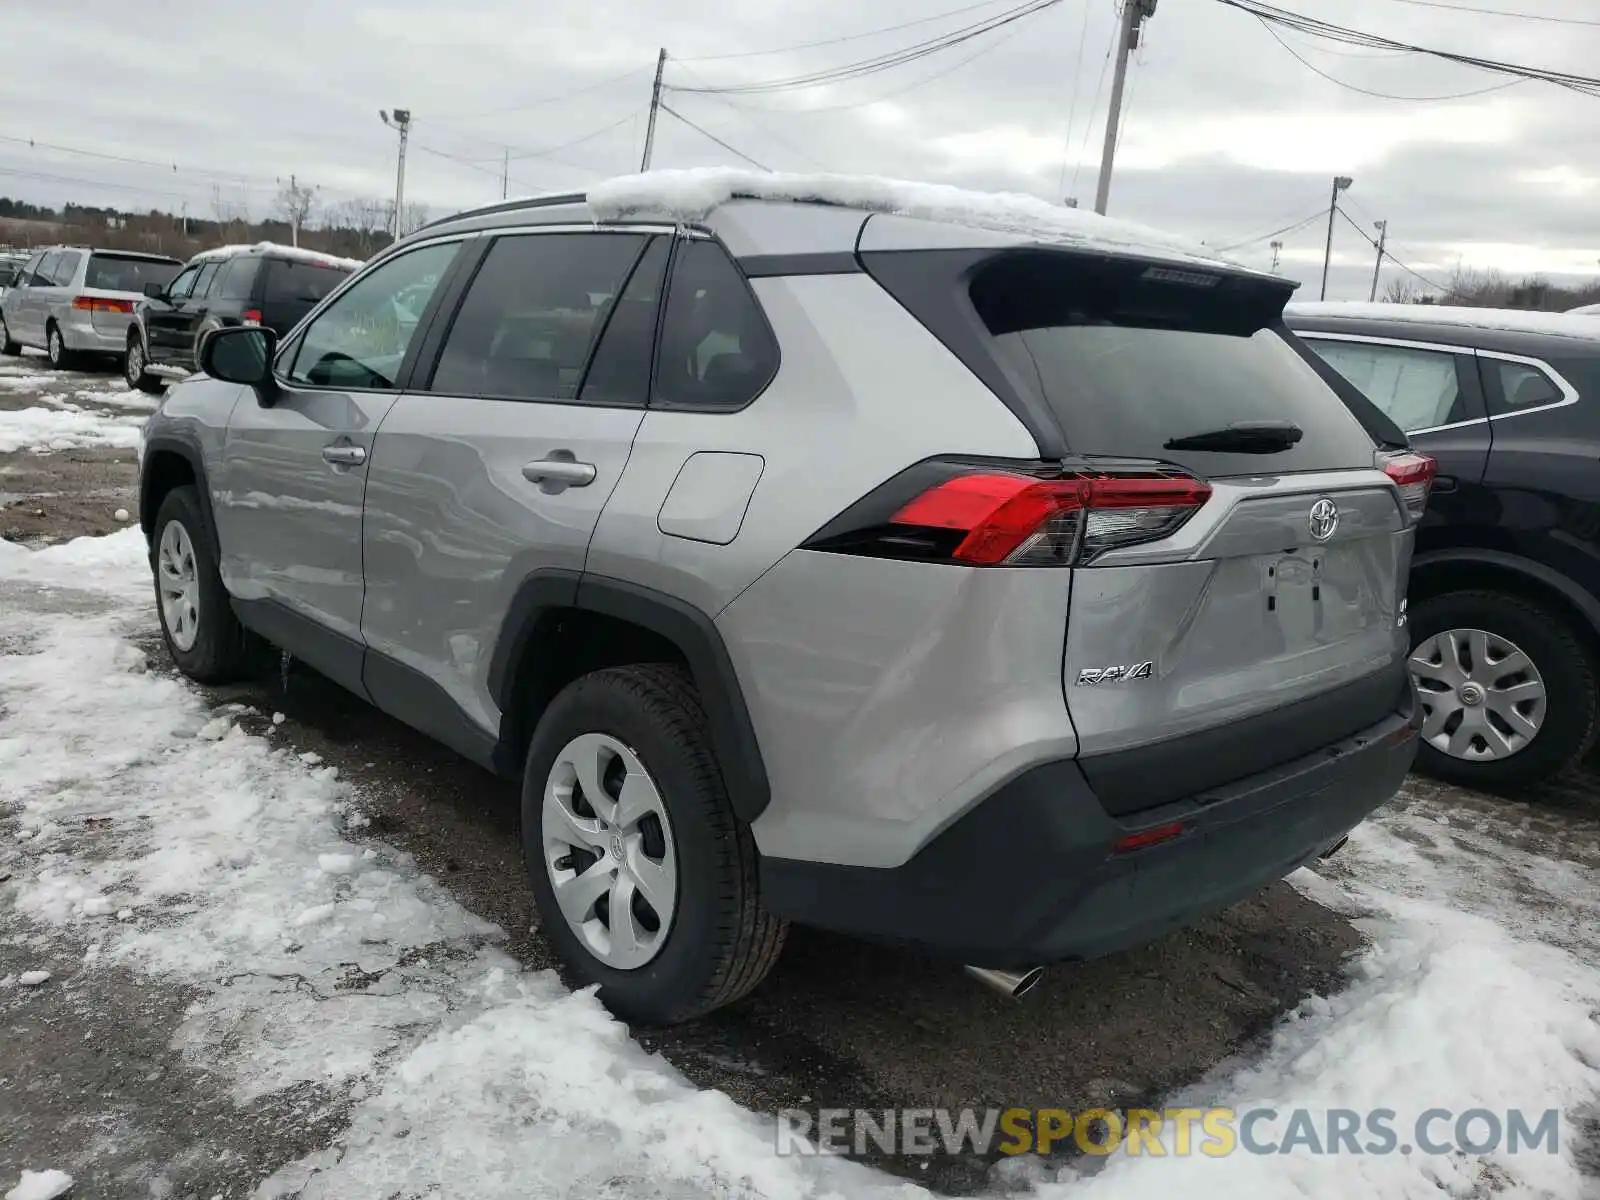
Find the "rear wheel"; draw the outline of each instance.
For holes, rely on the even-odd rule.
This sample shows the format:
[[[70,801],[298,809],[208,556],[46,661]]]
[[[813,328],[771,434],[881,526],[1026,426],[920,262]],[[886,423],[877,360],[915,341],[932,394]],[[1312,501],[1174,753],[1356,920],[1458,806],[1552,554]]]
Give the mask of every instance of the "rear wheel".
[[[22,350],[21,345],[13,340],[9,333],[9,329],[5,322],[3,315],[0,315],[0,354],[14,357],[20,355]]]
[[[1497,792],[1536,783],[1571,767],[1585,754],[1597,735],[1596,674],[1593,651],[1563,613],[1511,594],[1485,591],[1446,593],[1421,602],[1412,609],[1413,649],[1410,662],[1425,716],[1418,768],[1445,781]]]
[[[72,367],[75,356],[65,345],[60,328],[52,321],[47,328],[47,357],[53,368],[66,369]]]
[[[144,347],[142,339],[136,332],[130,335],[123,365],[125,379],[130,387],[149,394],[159,394],[165,390],[165,386],[160,379],[148,373]]]
[[[597,671],[564,688],[546,710],[530,746],[523,786],[523,837],[526,866],[549,940],[581,984],[600,984],[600,999],[623,1020],[667,1025],[692,1018],[743,997],[765,977],[781,950],[787,926],[760,908],[754,839],[733,811],[710,745],[707,719],[691,679],[678,667],[641,665]]]

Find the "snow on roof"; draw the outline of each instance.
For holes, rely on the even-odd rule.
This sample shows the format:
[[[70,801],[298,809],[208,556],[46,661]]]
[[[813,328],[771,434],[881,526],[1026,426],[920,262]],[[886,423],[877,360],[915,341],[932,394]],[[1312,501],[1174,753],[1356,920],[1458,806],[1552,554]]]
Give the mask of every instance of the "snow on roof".
[[[1240,270],[1245,268],[1192,241],[1152,228],[1049,202],[1035,196],[1017,193],[986,193],[944,185],[866,176],[773,173],[730,168],[655,171],[610,179],[588,188],[587,205],[597,220],[622,219],[642,214],[663,215],[685,222],[701,221],[719,206],[736,198],[828,204],[1097,249],[1138,253]]]
[[[203,251],[192,257],[191,262],[205,261],[217,258],[230,258],[249,251],[269,252],[277,256],[310,263],[316,265],[353,271],[364,265],[361,261],[332,255],[303,248],[281,245],[267,240],[253,244],[230,244]]]
[[[1286,307],[1286,316],[1295,316],[1379,320],[1592,339],[1600,337],[1600,323],[1582,315],[1521,310],[1423,304],[1351,302],[1295,302]]]

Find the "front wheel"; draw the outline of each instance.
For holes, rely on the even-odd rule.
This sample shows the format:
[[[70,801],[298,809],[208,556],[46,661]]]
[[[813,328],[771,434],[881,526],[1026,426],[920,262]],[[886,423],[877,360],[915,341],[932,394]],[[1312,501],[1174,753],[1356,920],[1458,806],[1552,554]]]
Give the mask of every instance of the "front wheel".
[[[130,387],[152,395],[162,393],[165,389],[165,385],[159,378],[149,374],[142,338],[135,334],[129,338],[127,350],[123,363],[125,380]]]
[[[690,677],[677,667],[653,664],[607,669],[582,677],[562,691],[546,710],[532,739],[525,770],[521,808],[525,862],[548,939],[581,984],[599,984],[601,1000],[624,1021],[661,1025],[687,1020],[739,999],[762,982],[781,950],[787,925],[761,909],[756,850],[750,832],[733,811],[711,746],[706,715]]]
[[[206,527],[196,488],[183,485],[168,492],[158,510],[151,550],[151,563],[163,638],[177,666],[186,676],[200,683],[219,684],[234,681],[246,675],[249,664],[246,635],[233,612],[206,535]]]
[[[74,355],[66,347],[59,327],[52,322],[47,330],[47,358],[52,367],[59,369],[69,369],[73,364]]]
[[[1592,649],[1566,616],[1553,608],[1505,592],[1447,592],[1418,603],[1412,610],[1413,649],[1410,661],[1424,715],[1418,769],[1442,780],[1491,792],[1536,784],[1573,766],[1587,751],[1597,735],[1596,671]]]

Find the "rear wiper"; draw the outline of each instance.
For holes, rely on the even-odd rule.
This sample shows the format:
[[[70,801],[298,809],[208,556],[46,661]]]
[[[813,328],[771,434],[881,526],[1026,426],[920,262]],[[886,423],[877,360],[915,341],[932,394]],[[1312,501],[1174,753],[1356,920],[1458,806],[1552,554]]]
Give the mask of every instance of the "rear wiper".
[[[1187,451],[1206,451],[1240,453],[1274,453],[1292,448],[1304,437],[1303,430],[1290,421],[1252,421],[1233,423],[1223,428],[1169,440],[1163,447],[1168,450]]]

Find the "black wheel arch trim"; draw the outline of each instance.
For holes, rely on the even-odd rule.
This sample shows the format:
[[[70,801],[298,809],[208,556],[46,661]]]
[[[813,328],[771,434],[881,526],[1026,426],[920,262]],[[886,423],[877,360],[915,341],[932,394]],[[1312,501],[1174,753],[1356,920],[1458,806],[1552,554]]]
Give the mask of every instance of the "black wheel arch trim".
[[[525,577],[511,603],[490,663],[488,685],[506,721],[520,716],[511,711],[518,670],[541,619],[556,609],[576,609],[629,622],[664,638],[681,651],[704,704],[715,750],[735,812],[746,823],[752,822],[768,807],[771,791],[758,740],[732,660],[712,618],[696,607],[666,593],[621,580],[564,570],[542,570]]]
[[[187,462],[193,474],[206,527],[203,532],[215,561],[220,562],[220,545],[205,464],[204,453],[197,439],[182,434],[162,433],[147,439],[142,456],[140,478],[139,515],[141,528],[149,542],[155,535],[154,525],[159,505],[151,494],[149,464],[153,456],[159,453],[176,454]]]
[[[1547,587],[1567,601],[1584,617],[1591,633],[1600,636],[1600,599],[1561,572],[1537,561],[1504,551],[1466,547],[1451,547],[1420,553],[1414,557],[1411,568],[1413,576],[1434,565],[1486,565],[1510,571]]]

